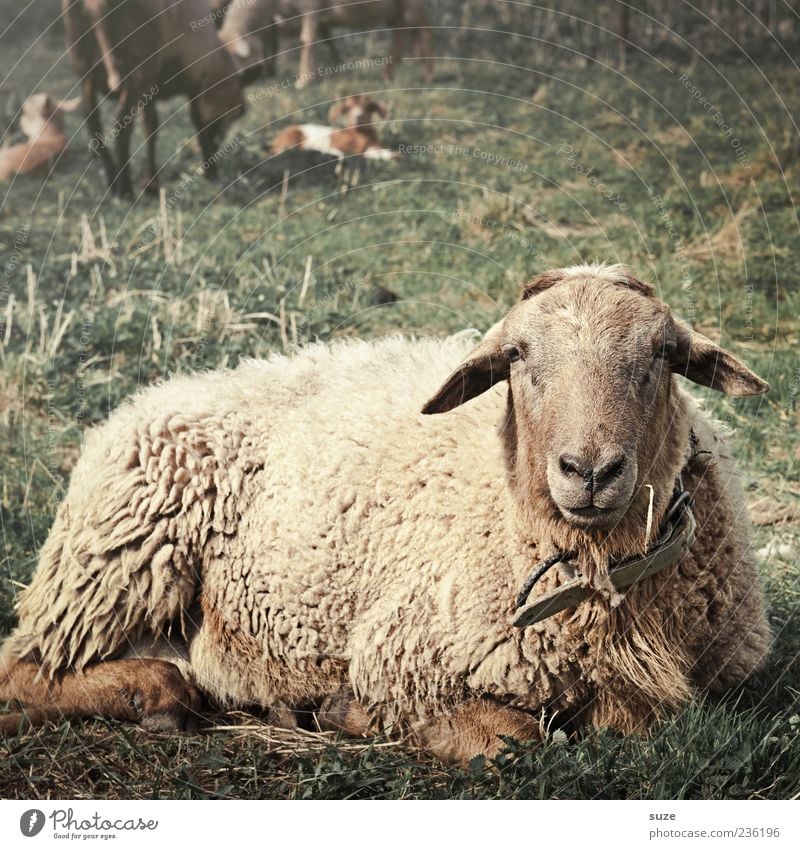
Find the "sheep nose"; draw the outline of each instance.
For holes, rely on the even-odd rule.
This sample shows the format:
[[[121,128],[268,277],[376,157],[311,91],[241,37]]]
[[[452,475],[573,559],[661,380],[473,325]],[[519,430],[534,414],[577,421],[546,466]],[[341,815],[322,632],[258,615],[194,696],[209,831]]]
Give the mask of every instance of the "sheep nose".
[[[573,481],[577,478],[582,479],[584,487],[592,493],[598,492],[607,486],[620,475],[625,465],[626,459],[624,453],[618,452],[612,457],[597,465],[593,465],[591,461],[568,454],[562,454],[559,459],[559,469],[564,477]]]

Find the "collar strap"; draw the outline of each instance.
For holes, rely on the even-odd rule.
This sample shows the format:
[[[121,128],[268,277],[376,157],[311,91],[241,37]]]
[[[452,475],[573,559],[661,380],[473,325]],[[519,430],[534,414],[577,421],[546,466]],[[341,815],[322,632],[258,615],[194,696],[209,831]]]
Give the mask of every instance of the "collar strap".
[[[622,591],[678,562],[689,550],[694,541],[696,524],[689,504],[689,494],[684,490],[678,481],[660,536],[647,550],[643,556],[628,557],[612,562],[609,567],[609,577],[615,589]],[[519,628],[523,628],[552,616],[566,609],[575,607],[593,596],[594,590],[584,585],[580,579],[572,580],[526,604],[528,596],[536,583],[555,563],[576,559],[576,552],[560,552],[539,565],[523,585],[516,603],[517,612],[512,623]]]

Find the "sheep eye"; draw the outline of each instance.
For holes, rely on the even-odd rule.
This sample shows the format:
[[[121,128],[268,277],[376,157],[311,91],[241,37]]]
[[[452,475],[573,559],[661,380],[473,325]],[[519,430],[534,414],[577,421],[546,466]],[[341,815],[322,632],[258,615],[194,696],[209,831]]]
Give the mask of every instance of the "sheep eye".
[[[512,363],[516,362],[521,359],[521,354],[518,348],[512,345],[507,345],[503,347],[503,352],[508,362]]]

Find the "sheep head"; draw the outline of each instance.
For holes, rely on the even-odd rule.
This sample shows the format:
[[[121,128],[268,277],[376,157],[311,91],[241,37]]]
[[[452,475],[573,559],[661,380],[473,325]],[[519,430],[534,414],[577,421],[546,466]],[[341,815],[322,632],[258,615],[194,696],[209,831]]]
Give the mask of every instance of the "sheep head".
[[[74,111],[80,104],[82,98],[78,97],[67,100],[57,101],[46,93],[37,93],[28,97],[22,104],[20,120],[20,128],[31,140],[44,132],[59,135],[64,134],[63,113]]]
[[[505,379],[509,382],[508,411],[503,430],[511,486],[532,521],[544,519],[602,540],[630,531],[626,545],[642,533],[649,505],[648,484],[654,488],[656,518],[665,510],[688,443],[688,421],[674,386],[674,373],[734,396],[763,393],[770,387],[733,356],[673,317],[667,306],[623,267],[594,265],[545,272],[523,286],[520,300],[444,383],[422,411],[429,414],[449,411]]]
[[[340,120],[347,128],[366,127],[371,125],[375,119],[375,115],[379,116],[382,120],[386,119],[388,113],[384,106],[365,94],[344,96],[329,109],[329,119],[332,124]]]

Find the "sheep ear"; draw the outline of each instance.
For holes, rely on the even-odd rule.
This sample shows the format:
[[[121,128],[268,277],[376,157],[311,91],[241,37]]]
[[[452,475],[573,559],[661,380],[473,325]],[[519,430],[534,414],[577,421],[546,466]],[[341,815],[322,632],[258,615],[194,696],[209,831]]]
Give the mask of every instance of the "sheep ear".
[[[561,282],[564,280],[564,273],[560,270],[551,270],[540,273],[533,278],[522,285],[519,296],[520,301],[527,300]]]
[[[342,102],[334,103],[330,108],[329,113],[329,121],[332,123],[336,122],[342,114]]]
[[[378,114],[384,121],[387,117],[387,109],[381,104],[373,101],[371,107],[371,111]]]
[[[759,394],[769,392],[769,384],[760,378],[735,357],[699,333],[693,332],[687,324],[676,321],[676,348],[671,360],[672,371],[700,384],[736,397]]]
[[[496,383],[509,377],[510,369],[509,362],[500,348],[502,321],[491,328],[478,346],[451,374],[437,392],[422,409],[423,414],[433,414],[447,412],[483,393]]]

